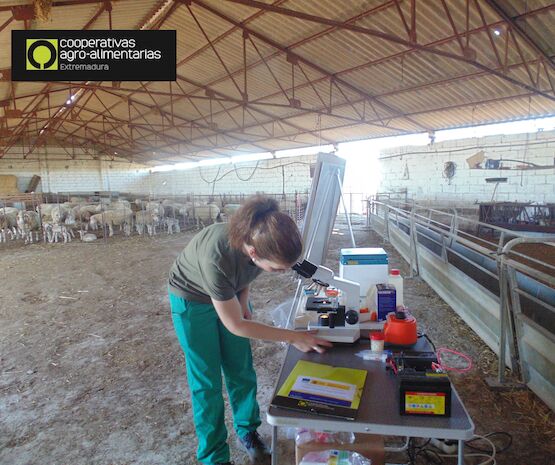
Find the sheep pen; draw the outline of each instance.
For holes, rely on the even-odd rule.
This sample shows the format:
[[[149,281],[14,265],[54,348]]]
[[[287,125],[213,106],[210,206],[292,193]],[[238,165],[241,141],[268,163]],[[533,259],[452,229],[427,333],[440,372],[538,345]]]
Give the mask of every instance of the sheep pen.
[[[0,247],[29,244],[40,241],[47,243],[61,243],[66,244],[76,238],[84,242],[90,242],[101,238],[106,241],[115,236],[129,237],[134,234],[151,237],[161,234],[169,235],[188,230],[197,230],[216,222],[226,222],[246,198],[242,195],[227,195],[209,196],[189,194],[159,198],[129,194],[102,197],[91,193],[78,195],[60,194],[29,195],[25,202],[14,202],[0,197]],[[294,218],[299,219],[303,217],[307,199],[307,193],[295,193],[275,195],[282,209]]]
[[[196,444],[183,357],[172,327],[166,287],[167,274],[172,261],[195,233],[191,231],[177,234],[154,236],[147,241],[140,236],[114,237],[107,245],[102,241],[85,244],[74,241],[59,248],[41,242],[0,252],[0,266],[6,271],[1,293],[0,319],[0,410],[2,414],[0,441],[0,462],[15,465],[40,464],[159,465],[196,464],[195,454]],[[453,380],[480,433],[503,430],[513,434],[514,445],[498,457],[498,464],[531,463],[546,465],[545,458],[553,454],[554,435],[553,416],[532,393],[494,393],[485,388],[484,377],[496,373],[496,357],[446,304],[420,279],[406,280],[405,291],[422,326],[440,346],[452,346],[454,339],[461,344],[453,348],[467,352],[474,358],[476,369],[466,375],[454,375]],[[263,274],[253,283],[252,297],[256,319],[271,324],[271,311],[294,294],[294,283],[287,274]],[[285,351],[281,344],[253,340],[252,345],[259,386],[258,397],[264,418]],[[327,265],[337,270],[338,249],[349,246],[348,232],[339,231],[331,238]],[[280,434],[280,457],[283,464],[293,463],[294,447],[283,429]],[[359,246],[383,246],[381,239],[368,231],[357,230],[356,239]],[[228,408],[226,420],[229,429],[233,461],[244,463],[246,458],[235,445]],[[408,276],[408,265],[386,244],[392,266]],[[264,420],[261,433],[269,438],[270,430]],[[438,331],[442,327],[450,327],[449,335]]]

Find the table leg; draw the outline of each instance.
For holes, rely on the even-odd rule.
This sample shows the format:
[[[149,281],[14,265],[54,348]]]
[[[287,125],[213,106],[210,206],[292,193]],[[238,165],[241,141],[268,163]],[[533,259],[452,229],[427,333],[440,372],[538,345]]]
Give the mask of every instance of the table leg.
[[[463,440],[459,440],[458,443],[458,465],[464,465],[464,446],[465,444]]]
[[[277,426],[272,426],[272,446],[271,453],[272,451],[271,465],[277,465],[278,463],[278,439],[277,434],[278,430]]]

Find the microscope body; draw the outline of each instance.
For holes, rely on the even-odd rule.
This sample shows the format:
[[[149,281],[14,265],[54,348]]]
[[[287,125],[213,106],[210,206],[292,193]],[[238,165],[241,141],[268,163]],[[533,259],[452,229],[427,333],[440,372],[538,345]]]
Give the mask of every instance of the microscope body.
[[[360,287],[358,283],[335,276],[331,269],[321,266],[317,266],[305,260],[301,263],[297,263],[293,268],[301,277],[310,278],[318,287],[325,288],[332,286],[340,290],[342,294],[341,305],[337,297],[329,297],[311,296],[307,297],[306,311],[315,311],[319,314],[318,323],[309,325],[308,330],[318,330],[317,337],[334,342],[355,343],[360,337],[360,302],[359,297]]]

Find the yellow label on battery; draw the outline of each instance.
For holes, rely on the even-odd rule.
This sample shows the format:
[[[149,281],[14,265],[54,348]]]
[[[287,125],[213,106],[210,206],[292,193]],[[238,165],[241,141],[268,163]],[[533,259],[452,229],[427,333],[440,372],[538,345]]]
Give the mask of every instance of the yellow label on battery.
[[[445,404],[446,394],[440,392],[436,393],[424,392],[407,392],[405,394],[405,412],[408,413],[420,414],[439,415],[445,415]]]

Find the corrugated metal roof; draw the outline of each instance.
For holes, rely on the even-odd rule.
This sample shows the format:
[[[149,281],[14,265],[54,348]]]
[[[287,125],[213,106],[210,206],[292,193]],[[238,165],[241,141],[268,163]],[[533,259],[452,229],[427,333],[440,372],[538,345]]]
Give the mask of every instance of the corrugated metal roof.
[[[113,0],[112,21],[114,29],[132,29],[142,26],[177,30],[178,82],[171,84],[156,82],[111,84],[98,82],[94,97],[91,88],[82,89],[74,109],[60,111],[70,94],[68,84],[0,82],[0,98],[13,108],[12,91],[17,109],[25,110],[22,117],[3,119],[14,135],[1,138],[0,149],[25,140],[26,145],[38,137],[38,132],[46,123],[55,137],[93,145],[107,152],[113,149],[128,157],[163,159],[181,153],[196,157],[234,155],[241,151],[272,150],[460,126],[555,113],[555,4],[548,0],[509,0],[502,2],[483,0],[468,3],[457,0],[417,1],[414,32],[410,1],[377,0],[278,0],[241,4],[236,1],[192,0],[190,5],[161,0]],[[90,22],[103,3],[85,1],[54,7],[49,22],[29,22],[32,29],[79,29]],[[31,2],[0,1],[0,21],[0,70],[10,68],[10,30],[24,28],[24,21],[11,20],[11,7]],[[89,26],[94,29],[109,28],[106,10]]]

